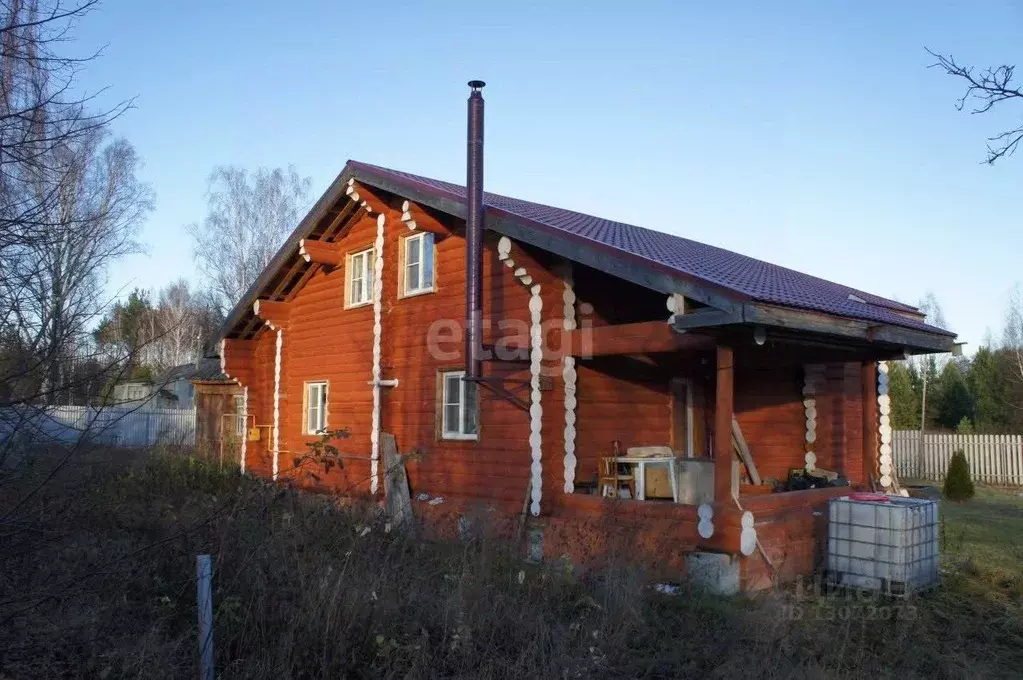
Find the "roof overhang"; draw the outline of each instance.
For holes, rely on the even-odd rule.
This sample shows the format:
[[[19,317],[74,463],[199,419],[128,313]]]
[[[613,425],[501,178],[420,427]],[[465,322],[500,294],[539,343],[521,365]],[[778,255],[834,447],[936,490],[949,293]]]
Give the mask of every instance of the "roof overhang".
[[[561,231],[491,206],[485,206],[484,228],[518,241],[666,295],[678,293],[720,311],[734,322],[784,328],[903,348],[907,354],[914,354],[953,351],[955,335],[932,333],[899,326],[761,303],[733,290],[693,277],[685,276],[667,266],[582,237]],[[218,340],[229,336],[250,311],[254,302],[273,280],[276,272],[298,253],[300,243],[338,202],[346,199],[346,184],[352,180],[395,195],[463,220],[467,214],[464,199],[455,193],[439,189],[425,190],[413,182],[406,183],[362,164],[349,162],[307,214],[244,296],[233,308],[218,333]]]
[[[347,200],[345,192],[348,180],[356,176],[350,164],[344,168],[313,206],[239,301],[235,304],[218,331],[215,342],[229,336],[251,311],[253,303],[258,299],[260,294],[271,282],[277,271],[293,257],[297,257],[300,241],[308,236],[331,208],[341,199]]]
[[[902,349],[907,354],[918,354],[952,352],[955,342],[955,336],[934,334],[893,325],[852,319],[758,303],[747,303],[744,307],[742,316],[745,323],[802,331],[875,344],[883,344]]]

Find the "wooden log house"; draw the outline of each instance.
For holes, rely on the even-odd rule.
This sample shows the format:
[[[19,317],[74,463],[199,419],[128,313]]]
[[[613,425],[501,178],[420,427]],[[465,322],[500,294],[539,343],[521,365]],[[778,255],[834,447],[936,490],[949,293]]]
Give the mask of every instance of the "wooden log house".
[[[892,486],[885,360],[952,350],[955,334],[927,325],[917,308],[684,238],[494,194],[483,195],[479,284],[481,306],[480,375],[466,379],[466,304],[469,267],[466,187],[350,160],[234,310],[222,329],[221,370],[239,386],[246,415],[266,436],[243,444],[240,463],[249,473],[338,493],[383,496],[381,433],[393,433],[401,453],[419,452],[407,465],[415,513],[438,528],[455,526],[457,518],[485,516],[509,527],[526,506],[535,531],[542,532],[544,555],[586,562],[619,550],[663,570],[678,572],[693,551],[725,552],[740,560],[743,587],[755,588],[812,571],[826,532],[826,501],[849,486],[773,493],[769,484],[753,485],[733,449],[733,417],[760,479],[786,480],[793,469],[836,471],[854,487]],[[607,498],[592,493],[600,459],[612,454],[613,441],[622,446],[669,446],[680,459],[713,459],[713,477],[703,505]],[[347,427],[351,437],[337,442],[345,465],[311,478],[293,464],[321,431]]]

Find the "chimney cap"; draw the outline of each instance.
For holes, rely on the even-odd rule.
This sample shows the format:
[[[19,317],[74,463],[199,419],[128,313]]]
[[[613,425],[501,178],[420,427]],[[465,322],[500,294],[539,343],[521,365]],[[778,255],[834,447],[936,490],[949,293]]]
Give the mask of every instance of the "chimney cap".
[[[468,86],[475,92],[481,90],[487,84],[481,80],[472,80],[468,82]]]

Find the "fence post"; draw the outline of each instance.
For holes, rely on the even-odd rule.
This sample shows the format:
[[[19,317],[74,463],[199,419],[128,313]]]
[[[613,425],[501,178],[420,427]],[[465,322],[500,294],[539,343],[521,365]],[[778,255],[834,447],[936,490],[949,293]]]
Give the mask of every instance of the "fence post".
[[[209,554],[197,555],[196,563],[197,577],[197,591],[200,667],[200,680],[214,680],[214,649],[211,588],[212,572],[211,558]]]

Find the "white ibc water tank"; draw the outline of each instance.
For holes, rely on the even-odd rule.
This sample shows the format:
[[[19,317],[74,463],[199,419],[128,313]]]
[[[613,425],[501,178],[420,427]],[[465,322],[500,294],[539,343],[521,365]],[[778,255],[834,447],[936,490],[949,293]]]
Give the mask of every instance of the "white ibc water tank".
[[[856,495],[832,499],[829,503],[829,525],[827,573],[829,583],[837,586],[871,590],[894,596],[906,596],[935,586],[938,582],[939,545],[938,540],[938,507],[936,501],[916,498],[888,497],[882,502],[858,499]]]

